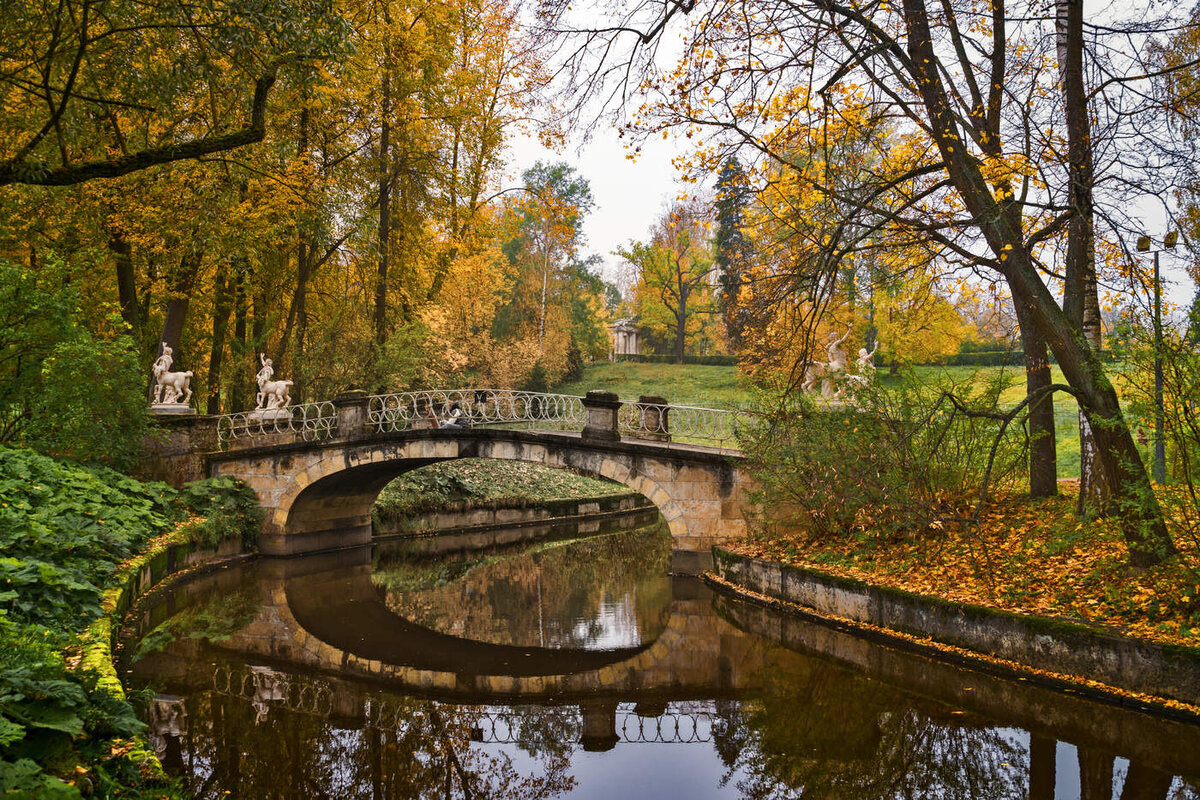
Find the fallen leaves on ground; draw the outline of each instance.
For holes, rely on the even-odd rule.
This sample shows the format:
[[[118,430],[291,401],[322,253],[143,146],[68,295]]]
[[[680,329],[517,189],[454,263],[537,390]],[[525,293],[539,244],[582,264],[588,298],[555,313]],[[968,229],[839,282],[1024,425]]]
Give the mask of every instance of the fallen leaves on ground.
[[[1127,566],[1128,551],[1117,525],[1111,520],[1082,520],[1075,517],[1075,486],[1065,484],[1063,495],[1036,500],[1018,496],[1002,497],[979,514],[978,525],[960,522],[901,540],[881,540],[865,534],[849,535],[838,540],[812,541],[799,532],[758,534],[734,549],[742,553],[958,602],[1120,628],[1123,633],[1164,643],[1200,646],[1200,550],[1184,536],[1177,541],[1182,555],[1156,567],[1136,571]]]

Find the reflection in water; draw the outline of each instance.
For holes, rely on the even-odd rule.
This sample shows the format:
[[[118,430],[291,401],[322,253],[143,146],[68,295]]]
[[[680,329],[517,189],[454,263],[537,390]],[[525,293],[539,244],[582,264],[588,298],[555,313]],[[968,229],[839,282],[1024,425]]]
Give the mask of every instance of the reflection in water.
[[[372,581],[387,590],[387,605],[400,616],[437,631],[478,641],[539,647],[605,649],[634,646],[654,640],[665,626],[670,599],[670,580],[666,573],[670,555],[669,539],[658,525],[621,534],[554,542],[502,557],[494,554],[459,554],[415,561],[385,555],[375,559]]]
[[[407,557],[388,546],[366,560],[353,556],[264,562],[218,573],[176,588],[137,622],[142,641],[130,680],[159,692],[146,710],[152,742],[167,768],[200,797],[275,798],[548,798],[552,797],[911,798],[1200,799],[1200,725],[1159,719],[896,652],[709,592],[700,582],[665,576],[666,535],[654,526],[605,536],[448,557]],[[373,631],[394,641],[367,642]]]

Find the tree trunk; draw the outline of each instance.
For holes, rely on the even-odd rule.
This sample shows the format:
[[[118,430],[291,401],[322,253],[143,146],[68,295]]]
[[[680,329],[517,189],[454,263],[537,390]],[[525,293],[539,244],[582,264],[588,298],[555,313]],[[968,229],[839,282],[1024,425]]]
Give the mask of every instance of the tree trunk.
[[[1055,794],[1056,772],[1056,744],[1055,740],[1031,733],[1030,742],[1029,791],[1027,800],[1054,800]]]
[[[1082,332],[1058,304],[1032,260],[1025,238],[1020,206],[994,196],[978,164],[962,148],[959,124],[937,66],[938,60],[924,0],[902,0],[912,74],[928,116],[929,125],[948,176],[968,212],[974,217],[994,258],[993,267],[1006,278],[1015,304],[1024,304],[1042,340],[1049,346],[1089,421],[1096,440],[1098,460],[1113,490],[1113,506],[1120,509],[1122,533],[1128,546],[1131,567],[1150,567],[1177,553],[1164,522],[1163,515],[1112,386],[1095,351],[1082,338]]]
[[[1095,258],[1093,197],[1094,173],[1089,114],[1083,71],[1083,4],[1075,0],[1056,0],[1056,27],[1057,53],[1067,126],[1067,156],[1070,185],[1069,198],[1072,214],[1068,224],[1068,231],[1063,308],[1069,319],[1082,333],[1089,346],[1098,353],[1102,345]],[[1103,514],[1112,492],[1096,448],[1097,444],[1086,416],[1080,413],[1081,476],[1077,513],[1082,515],[1088,510]]]
[[[132,248],[129,242],[118,233],[110,233],[108,241],[109,249],[114,253],[120,312],[123,319],[128,326],[133,339],[141,348],[141,323],[136,288],[136,277],[132,254]]]
[[[175,370],[179,371],[180,344],[191,292],[202,260],[202,252],[189,252],[182,257],[179,268],[172,277],[162,332],[160,340],[172,348],[175,353]]]
[[[1046,392],[1030,404],[1028,422],[1030,439],[1029,452],[1029,484],[1031,497],[1048,497],[1057,495],[1057,475],[1055,425],[1053,402],[1053,393]],[[1050,365],[1045,342],[1038,334],[1036,327],[1025,308],[1017,305],[1017,314],[1026,371],[1027,395],[1034,396],[1052,384]]]
[[[374,337],[377,348],[381,348],[386,339],[386,312],[389,257],[391,180],[390,169],[391,62],[390,45],[385,45],[384,65],[381,78],[380,139],[378,165],[379,222],[378,227],[378,268],[375,291],[375,302],[373,323]],[[390,35],[391,18],[388,4],[385,0],[383,15],[385,36]]]
[[[1114,759],[1111,755],[1098,752],[1085,747],[1079,747],[1077,752],[1079,767],[1081,795],[1081,800],[1112,800],[1113,771]]]
[[[1115,390],[1105,374],[1097,354],[1074,335],[1075,330],[1057,304],[1024,251],[1018,251],[1012,259],[1014,265],[1007,271],[1014,304],[1025,304],[1038,331],[1053,352],[1068,382],[1076,391],[1078,401],[1094,432],[1099,460],[1113,490],[1114,505],[1120,508],[1122,532],[1128,547],[1130,564],[1135,567],[1153,566],[1178,552],[1167,531],[1159,503],[1150,485],[1141,456],[1122,413]]]
[[[214,303],[212,323],[212,338],[208,369],[206,414],[215,415],[221,412],[220,394],[221,386],[221,373],[232,295],[231,277],[228,263],[222,262],[219,266],[214,281]]]
[[[233,412],[240,412],[246,409],[245,403],[249,388],[248,377],[245,373],[247,346],[246,336],[247,330],[247,297],[246,282],[249,278],[247,260],[240,257],[235,263],[234,274],[234,332],[231,347],[231,356],[235,370],[230,389],[229,410]]]

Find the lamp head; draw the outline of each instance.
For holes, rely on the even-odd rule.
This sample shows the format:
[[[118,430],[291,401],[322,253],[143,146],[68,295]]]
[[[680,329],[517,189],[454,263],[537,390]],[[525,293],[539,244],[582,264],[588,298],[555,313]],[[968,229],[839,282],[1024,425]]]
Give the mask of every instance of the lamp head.
[[[1136,250],[1139,252],[1148,252],[1151,247],[1151,237],[1147,235],[1138,236],[1136,243]]]
[[[1178,241],[1178,231],[1173,230],[1168,232],[1164,238],[1164,246],[1167,248],[1174,248]]]

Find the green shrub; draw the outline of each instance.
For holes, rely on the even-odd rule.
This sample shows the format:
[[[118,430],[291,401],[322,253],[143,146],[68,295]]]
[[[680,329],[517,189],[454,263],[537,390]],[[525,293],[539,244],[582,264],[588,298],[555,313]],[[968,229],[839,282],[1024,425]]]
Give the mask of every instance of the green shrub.
[[[142,782],[133,759],[114,754],[114,739],[129,737],[141,729],[130,705],[97,688],[97,674],[68,667],[63,652],[78,649],[82,632],[100,614],[102,593],[113,584],[116,567],[187,516],[207,514],[209,520],[196,524],[204,536],[239,535],[245,539],[257,530],[257,509],[252,492],[230,479],[203,480],[177,491],[161,483],[143,483],[112,470],[58,461],[32,451],[0,447],[0,626],[0,797],[78,797],[82,794],[137,796],[131,789]]]
[[[877,538],[907,537],[929,531],[976,502],[999,427],[995,420],[972,418],[957,410],[947,396],[954,388],[932,389],[908,381],[895,388],[877,388],[859,393],[856,404],[825,406],[808,396],[792,396],[783,409],[764,413],[765,423],[743,432],[740,437],[760,486],[759,497],[768,534]],[[990,477],[993,485],[1014,479],[1022,462],[1024,440],[1015,426],[1002,440]],[[992,389],[974,400],[996,396]]]
[[[99,339],[81,330],[73,340],[59,343],[43,364],[40,390],[33,402],[29,424],[24,438],[28,445],[40,451],[86,463],[104,463],[119,468],[131,468],[140,456],[148,419],[147,405],[144,393],[144,378],[130,338],[123,335],[113,340]]]
[[[179,492],[178,501],[184,509],[201,516],[201,520],[186,526],[184,533],[192,541],[205,546],[214,546],[223,539],[238,538],[246,548],[252,548],[256,544],[262,513],[255,493],[242,482],[226,477],[219,477],[187,483]]]

